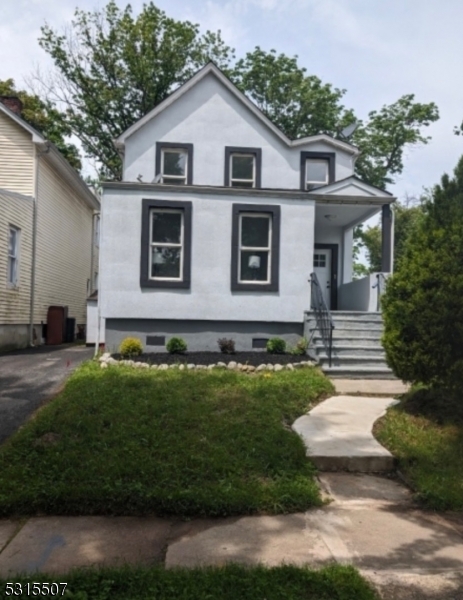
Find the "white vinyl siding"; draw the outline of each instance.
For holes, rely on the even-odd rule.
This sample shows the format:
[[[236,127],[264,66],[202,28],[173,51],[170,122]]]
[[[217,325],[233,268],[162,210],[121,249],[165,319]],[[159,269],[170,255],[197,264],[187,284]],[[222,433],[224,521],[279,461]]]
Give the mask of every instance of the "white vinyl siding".
[[[25,324],[29,323],[30,307],[30,278],[32,254],[32,235],[33,201],[29,198],[0,191],[0,249],[0,307],[0,324]],[[20,249],[20,265],[16,287],[8,285],[8,249],[10,230],[11,225],[21,230]]]
[[[26,131],[8,116],[0,111],[0,188],[6,189],[30,196],[34,196],[34,174],[35,152],[31,134]]]
[[[94,268],[91,264],[92,230],[93,211],[84,202],[76,191],[64,181],[48,163],[45,156],[41,159],[39,174],[39,196],[37,233],[37,263],[35,301],[35,322],[46,321],[48,305],[63,305],[69,307],[68,316],[76,319],[77,324],[86,322],[86,300],[89,280],[93,279]]]

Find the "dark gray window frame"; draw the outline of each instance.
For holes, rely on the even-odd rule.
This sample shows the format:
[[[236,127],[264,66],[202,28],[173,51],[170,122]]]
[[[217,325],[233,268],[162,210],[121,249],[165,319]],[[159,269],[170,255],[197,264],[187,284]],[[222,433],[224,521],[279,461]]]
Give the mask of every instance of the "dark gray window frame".
[[[231,270],[231,291],[240,291],[279,292],[279,269],[280,235],[281,211],[279,205],[241,204],[232,204],[232,237]],[[240,283],[238,277],[238,271],[239,233],[239,218],[242,213],[268,213],[272,215],[272,233],[271,256],[271,278],[270,283],[266,284]]]
[[[140,288],[190,289],[191,284],[191,249],[192,227],[192,203],[188,202],[164,200],[142,199],[141,247],[140,270]],[[150,212],[153,208],[183,210],[184,214],[183,266],[182,281],[172,281],[154,280],[149,278],[150,218]]]
[[[155,174],[157,176],[161,174],[161,157],[163,149],[179,149],[187,151],[187,176],[186,185],[193,185],[193,163],[194,145],[190,143],[159,142],[156,142]]]
[[[225,187],[231,187],[230,176],[230,156],[233,154],[251,154],[255,156],[256,171],[255,188],[244,188],[247,189],[260,189],[262,180],[261,176],[262,166],[262,148],[242,147],[233,147],[225,146],[225,159],[224,182]]]
[[[336,156],[335,152],[316,152],[302,151],[301,154],[300,177],[300,184],[301,190],[309,191],[318,187],[322,187],[327,184],[314,185],[307,189],[306,188],[306,161],[310,159],[317,160],[326,160],[328,163],[328,185],[335,182],[335,160]]]

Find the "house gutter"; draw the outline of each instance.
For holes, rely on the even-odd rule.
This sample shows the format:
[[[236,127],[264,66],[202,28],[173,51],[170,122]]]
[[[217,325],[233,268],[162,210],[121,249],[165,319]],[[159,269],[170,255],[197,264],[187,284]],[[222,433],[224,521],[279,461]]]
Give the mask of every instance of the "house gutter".
[[[37,232],[38,211],[39,189],[39,166],[41,157],[50,151],[50,145],[47,141],[44,145],[45,150],[41,151],[37,151],[37,145],[36,148],[35,175],[34,188],[33,222],[32,241],[32,253],[31,276],[30,307],[29,332],[29,346],[34,346],[34,315],[35,293],[36,269]]]

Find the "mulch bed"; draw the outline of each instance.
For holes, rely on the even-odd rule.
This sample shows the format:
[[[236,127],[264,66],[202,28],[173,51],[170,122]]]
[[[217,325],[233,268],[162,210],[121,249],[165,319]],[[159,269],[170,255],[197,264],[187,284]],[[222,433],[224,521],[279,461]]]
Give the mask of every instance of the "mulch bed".
[[[145,353],[137,357],[131,359],[138,362],[145,362],[151,364],[174,364],[179,363],[201,365],[208,365],[223,362],[227,364],[231,361],[238,363],[251,365],[256,367],[262,364],[279,364],[284,365],[290,363],[296,363],[309,360],[309,357],[304,355],[300,356],[288,354],[270,354],[266,352],[238,352],[234,354],[223,354],[219,352],[188,352],[184,354],[154,353]],[[111,355],[117,360],[123,359],[119,353]]]

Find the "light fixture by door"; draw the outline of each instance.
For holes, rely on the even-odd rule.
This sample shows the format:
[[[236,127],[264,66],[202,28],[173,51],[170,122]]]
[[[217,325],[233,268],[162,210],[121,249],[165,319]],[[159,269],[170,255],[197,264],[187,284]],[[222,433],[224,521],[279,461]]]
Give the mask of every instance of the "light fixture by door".
[[[329,221],[335,220],[337,217],[337,215],[331,214],[327,214],[323,216]]]

